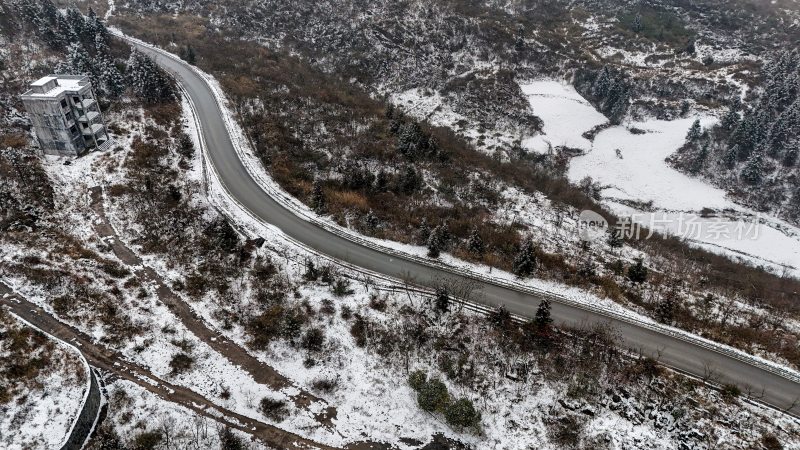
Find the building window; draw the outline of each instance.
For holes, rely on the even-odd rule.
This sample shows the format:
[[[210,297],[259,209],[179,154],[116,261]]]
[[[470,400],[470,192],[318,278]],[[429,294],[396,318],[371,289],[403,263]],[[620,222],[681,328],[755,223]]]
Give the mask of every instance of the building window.
[[[81,102],[80,98],[76,96],[73,96],[73,103],[78,104]]]
[[[67,107],[67,103],[66,99],[61,99],[60,105],[61,103],[62,108],[66,108]]]
[[[88,128],[88,124],[84,123],[82,123],[82,127],[85,129]]]
[[[70,128],[70,132],[73,134],[76,134],[78,130],[77,131],[77,127],[74,125],[73,124]]]
[[[71,112],[67,112],[65,115],[66,120],[68,121],[72,120],[72,114]]]

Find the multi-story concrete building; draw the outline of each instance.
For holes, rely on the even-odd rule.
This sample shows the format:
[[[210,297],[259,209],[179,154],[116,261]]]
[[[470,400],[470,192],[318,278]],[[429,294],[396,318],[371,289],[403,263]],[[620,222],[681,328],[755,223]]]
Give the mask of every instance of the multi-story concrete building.
[[[49,75],[31,84],[31,88],[21,96],[33,124],[42,151],[46,154],[69,156],[78,156],[92,148],[104,149],[111,145],[95,95],[88,77],[65,75]]]

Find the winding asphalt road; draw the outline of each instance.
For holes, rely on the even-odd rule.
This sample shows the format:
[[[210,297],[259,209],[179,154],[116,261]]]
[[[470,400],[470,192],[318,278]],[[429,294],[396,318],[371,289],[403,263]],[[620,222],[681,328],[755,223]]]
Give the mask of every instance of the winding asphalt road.
[[[194,70],[181,60],[163,54],[145,46],[134,44],[143,52],[153,57],[161,67],[174,74],[194,103],[202,128],[209,158],[229,194],[261,220],[276,226],[289,236],[322,253],[366,269],[400,279],[412,279],[415,284],[433,286],[445,279],[458,283],[475,284],[470,278],[412,260],[387,255],[334,234],[297,216],[270,197],[250,175],[237,155],[211,88]],[[660,363],[685,373],[721,384],[736,384],[752,398],[800,417],[800,384],[780,375],[716,351],[641,326],[561,303],[552,303],[552,315],[556,322],[578,327],[599,324],[611,325],[620,335],[621,345],[657,359]],[[478,282],[473,293],[476,300],[492,308],[503,304],[510,312],[523,316],[532,317],[540,300],[536,296],[486,282]]]

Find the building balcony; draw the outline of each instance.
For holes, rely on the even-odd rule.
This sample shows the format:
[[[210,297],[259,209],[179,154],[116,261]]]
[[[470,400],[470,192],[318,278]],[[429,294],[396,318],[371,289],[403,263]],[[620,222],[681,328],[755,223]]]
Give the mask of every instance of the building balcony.
[[[94,111],[89,111],[82,115],[80,116],[78,120],[83,123],[92,123],[96,121],[96,120],[100,115],[98,112]]]
[[[82,129],[83,136],[93,136],[97,134],[102,131],[103,131],[104,128],[102,124],[94,124]]]
[[[87,110],[91,109],[95,104],[97,102],[93,99],[84,99],[81,101],[77,101],[73,99],[73,102],[76,108],[80,110],[83,109]]]

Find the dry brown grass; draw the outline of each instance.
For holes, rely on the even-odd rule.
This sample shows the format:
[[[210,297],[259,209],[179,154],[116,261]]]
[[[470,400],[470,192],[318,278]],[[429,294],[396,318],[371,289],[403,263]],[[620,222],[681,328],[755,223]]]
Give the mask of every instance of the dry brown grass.
[[[0,148],[9,148],[20,149],[26,147],[28,144],[28,138],[26,134],[20,133],[7,133],[3,134],[0,134]]]
[[[344,191],[332,190],[328,189],[326,194],[329,198],[332,205],[335,205],[342,209],[365,211],[369,211],[369,203],[366,197],[363,193],[354,191]]]
[[[158,124],[162,126],[166,126],[170,125],[180,117],[181,105],[175,101],[171,103],[163,103],[150,106],[145,111],[146,116],[153,119]]]

